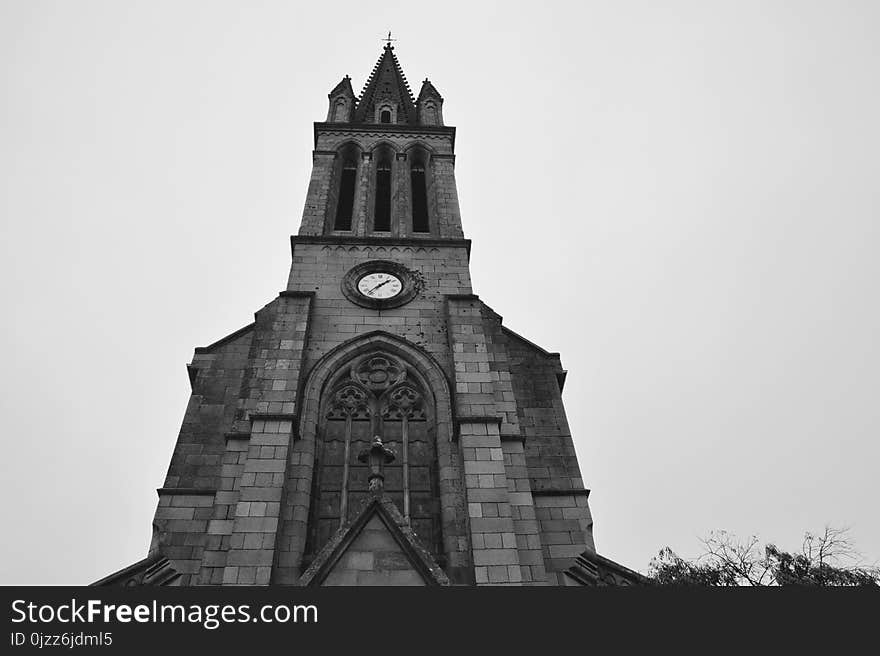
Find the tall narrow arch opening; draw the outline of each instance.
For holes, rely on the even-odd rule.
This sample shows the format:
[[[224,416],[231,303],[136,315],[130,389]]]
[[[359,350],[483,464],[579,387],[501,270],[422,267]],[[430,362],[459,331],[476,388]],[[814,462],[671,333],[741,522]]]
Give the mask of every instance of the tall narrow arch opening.
[[[383,147],[379,149],[376,161],[375,178],[375,197],[373,230],[377,232],[387,232],[391,230],[392,184],[392,170],[393,154],[390,148]]]
[[[437,411],[433,396],[424,379],[402,359],[386,351],[377,350],[347,361],[329,378],[321,397],[315,448],[315,460],[307,551],[307,560],[317,554],[344,522],[353,520],[370,493],[368,489],[368,466],[357,458],[368,447],[374,435],[379,435],[396,456],[394,461],[385,467],[384,490],[408,521],[424,547],[439,559],[443,558],[437,448]]]
[[[360,153],[354,145],[349,144],[340,153],[341,164],[338,176],[338,185],[336,197],[336,208],[333,226],[333,230],[351,231],[356,190],[358,161]]]
[[[410,168],[411,201],[412,233],[430,233],[430,228],[428,204],[428,189],[427,168],[428,156],[427,152],[420,148],[414,148],[409,154]]]

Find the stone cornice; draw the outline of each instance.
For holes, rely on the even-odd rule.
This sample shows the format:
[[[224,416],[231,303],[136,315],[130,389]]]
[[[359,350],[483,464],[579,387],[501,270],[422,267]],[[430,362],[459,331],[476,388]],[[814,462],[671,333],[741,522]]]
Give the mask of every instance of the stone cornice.
[[[295,413],[268,413],[250,412],[248,418],[253,421],[259,420],[270,421],[289,421],[296,422],[297,416]]]
[[[288,290],[284,290],[279,293],[279,297],[286,298],[307,298],[312,299],[316,296],[314,291],[302,291]]]
[[[497,416],[465,416],[461,417],[456,417],[454,421],[459,426],[464,423],[492,423],[500,425],[503,421],[501,417]]]
[[[546,488],[542,489],[533,489],[531,492],[533,496],[583,496],[588,497],[590,493],[590,489],[574,489],[552,488]]]
[[[205,495],[203,496],[213,495],[216,493],[216,489],[198,488],[185,488],[182,487],[178,488],[157,488],[157,492],[158,496],[181,495]]]
[[[373,134],[386,137],[395,135],[421,137],[429,136],[444,137],[451,137],[453,150],[455,143],[456,128],[451,126],[426,126],[372,123],[366,124],[355,124],[314,122],[314,148],[317,149],[319,133],[362,134]]]
[[[382,246],[388,248],[395,246],[414,247],[464,247],[470,256],[471,240],[458,238],[438,238],[434,237],[418,238],[384,237],[361,237],[345,235],[327,235],[321,236],[291,235],[291,253],[292,257],[297,244],[357,245]]]

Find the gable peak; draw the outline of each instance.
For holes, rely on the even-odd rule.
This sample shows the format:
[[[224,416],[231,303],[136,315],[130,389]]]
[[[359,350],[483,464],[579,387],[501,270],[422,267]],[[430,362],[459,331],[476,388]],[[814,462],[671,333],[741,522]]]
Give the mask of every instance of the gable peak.
[[[364,123],[416,124],[417,120],[413,95],[392,45],[389,43],[384,46],[381,54],[365,84],[359,99],[355,116],[355,122]]]
[[[350,75],[345,75],[343,79],[332,89],[328,95],[331,98],[340,95],[348,96],[354,99],[355,95],[351,83]]]
[[[438,99],[442,102],[443,99],[435,87],[428,78],[425,78],[419,93],[418,100],[419,102],[428,97],[433,97]]]

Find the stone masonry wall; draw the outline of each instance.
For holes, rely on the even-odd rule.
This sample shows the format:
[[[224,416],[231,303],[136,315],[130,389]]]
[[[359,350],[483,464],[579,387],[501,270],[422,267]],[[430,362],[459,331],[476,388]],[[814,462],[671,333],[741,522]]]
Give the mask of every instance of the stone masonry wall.
[[[358,237],[370,235],[391,239],[399,237],[416,238],[463,238],[461,219],[454,173],[454,156],[452,150],[452,136],[446,132],[441,134],[375,131],[354,133],[328,128],[320,129],[313,157],[313,168],[308,188],[303,218],[299,232],[299,236],[316,236],[330,234]],[[363,152],[359,163],[351,231],[333,232],[332,227],[340,168],[337,164],[338,150],[349,141],[355,143]],[[391,164],[393,181],[392,218],[392,230],[387,233],[371,233],[371,212],[374,199],[372,192],[373,161],[372,152],[377,146],[389,147],[394,153]],[[410,224],[410,186],[408,152],[412,147],[420,147],[429,152],[428,199],[431,229],[429,233],[413,233]]]
[[[502,328],[502,318],[490,308],[483,303],[483,329],[488,338],[487,344],[490,355],[489,369],[494,378],[495,412],[504,417],[501,427],[501,443],[508,486],[508,496],[519,558],[522,581],[524,585],[546,585],[546,575],[539,531],[524,450],[525,436],[519,425],[519,407],[514,389],[507,335]]]
[[[471,290],[467,250],[463,245],[450,247],[397,245],[391,242],[386,246],[360,244],[344,245],[296,242],[293,256],[294,262],[287,290],[315,293],[309,344],[306,349],[306,370],[335,346],[360,334],[381,329],[403,338],[433,355],[450,377],[452,372],[449,360],[443,302],[446,294],[468,294]],[[342,294],[340,283],[345,273],[357,264],[376,259],[397,262],[416,272],[423,282],[423,290],[414,300],[402,307],[378,311],[356,306]]]
[[[505,331],[513,383],[524,441],[524,458],[530,485],[548,583],[564,585],[561,573],[573,564],[575,558],[586,549],[595,550],[592,535],[592,520],[588,503],[588,492],[584,487],[562,401],[558,376],[563,373],[558,354],[548,353],[510,331]]]
[[[191,368],[193,392],[157,509],[153,550],[166,555],[183,575],[182,584],[239,585],[296,584],[302,571],[317,435],[298,435],[304,407],[315,413],[321,391],[305,381],[358,337],[379,331],[417,349],[409,355],[432,363],[436,384],[447,387],[445,416],[436,418],[446,437],[438,447],[445,547],[452,582],[482,585],[562,584],[562,571],[592,543],[592,523],[556,377],[562,372],[557,354],[549,354],[502,327],[501,318],[472,294],[469,270],[469,243],[464,240],[454,174],[453,133],[449,130],[364,129],[357,132],[316,123],[317,142],[299,237],[292,238],[292,266],[286,290],[257,313],[255,323],[206,348],[197,349]],[[386,259],[407,267],[418,282],[419,294],[401,307],[380,310],[362,307],[347,299],[341,288],[342,279],[355,265]],[[332,221],[340,167],[338,151],[351,141],[361,150],[351,232],[333,232]],[[393,151],[392,231],[371,235],[373,152],[378,146]],[[415,146],[426,152],[430,234],[412,234],[410,224],[409,158]],[[338,581],[390,579],[391,575],[366,569],[366,554],[337,575]]]
[[[237,404],[237,394],[247,367],[252,334],[249,330],[233,336],[210,352],[200,348],[190,367],[193,390],[160,496],[153,524],[154,535],[151,553],[158,550],[174,561],[176,569],[182,573],[181,584],[188,585],[197,577],[205,549],[211,546],[207,531],[208,523],[214,516],[214,492],[220,484],[226,456],[225,430],[233,422]]]
[[[339,561],[330,572],[322,585],[329,586],[425,586],[425,580],[412,565],[406,555],[378,516],[373,516]]]
[[[245,584],[268,583],[291,438],[295,399],[311,295],[295,295],[276,299],[256,314],[256,324],[208,348],[198,349],[190,370],[195,372],[192,397],[157,510],[155,548],[174,561],[175,568],[185,573],[183,584]]]

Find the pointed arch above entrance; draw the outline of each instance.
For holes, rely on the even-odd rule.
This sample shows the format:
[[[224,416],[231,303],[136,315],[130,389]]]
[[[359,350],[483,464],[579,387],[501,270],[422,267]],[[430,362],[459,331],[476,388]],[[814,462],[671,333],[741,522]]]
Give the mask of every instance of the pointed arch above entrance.
[[[440,367],[428,354],[401,339],[385,333],[371,333],[341,345],[321,359],[311,371],[305,389],[300,435],[314,442],[314,458],[306,554],[307,561],[321,550],[341,526],[355,518],[351,515],[369,495],[367,469],[357,456],[378,435],[395,454],[394,462],[386,467],[385,491],[422,543],[440,562],[444,562],[443,499],[440,470],[449,471],[457,456],[451,443],[452,429],[449,385]]]

